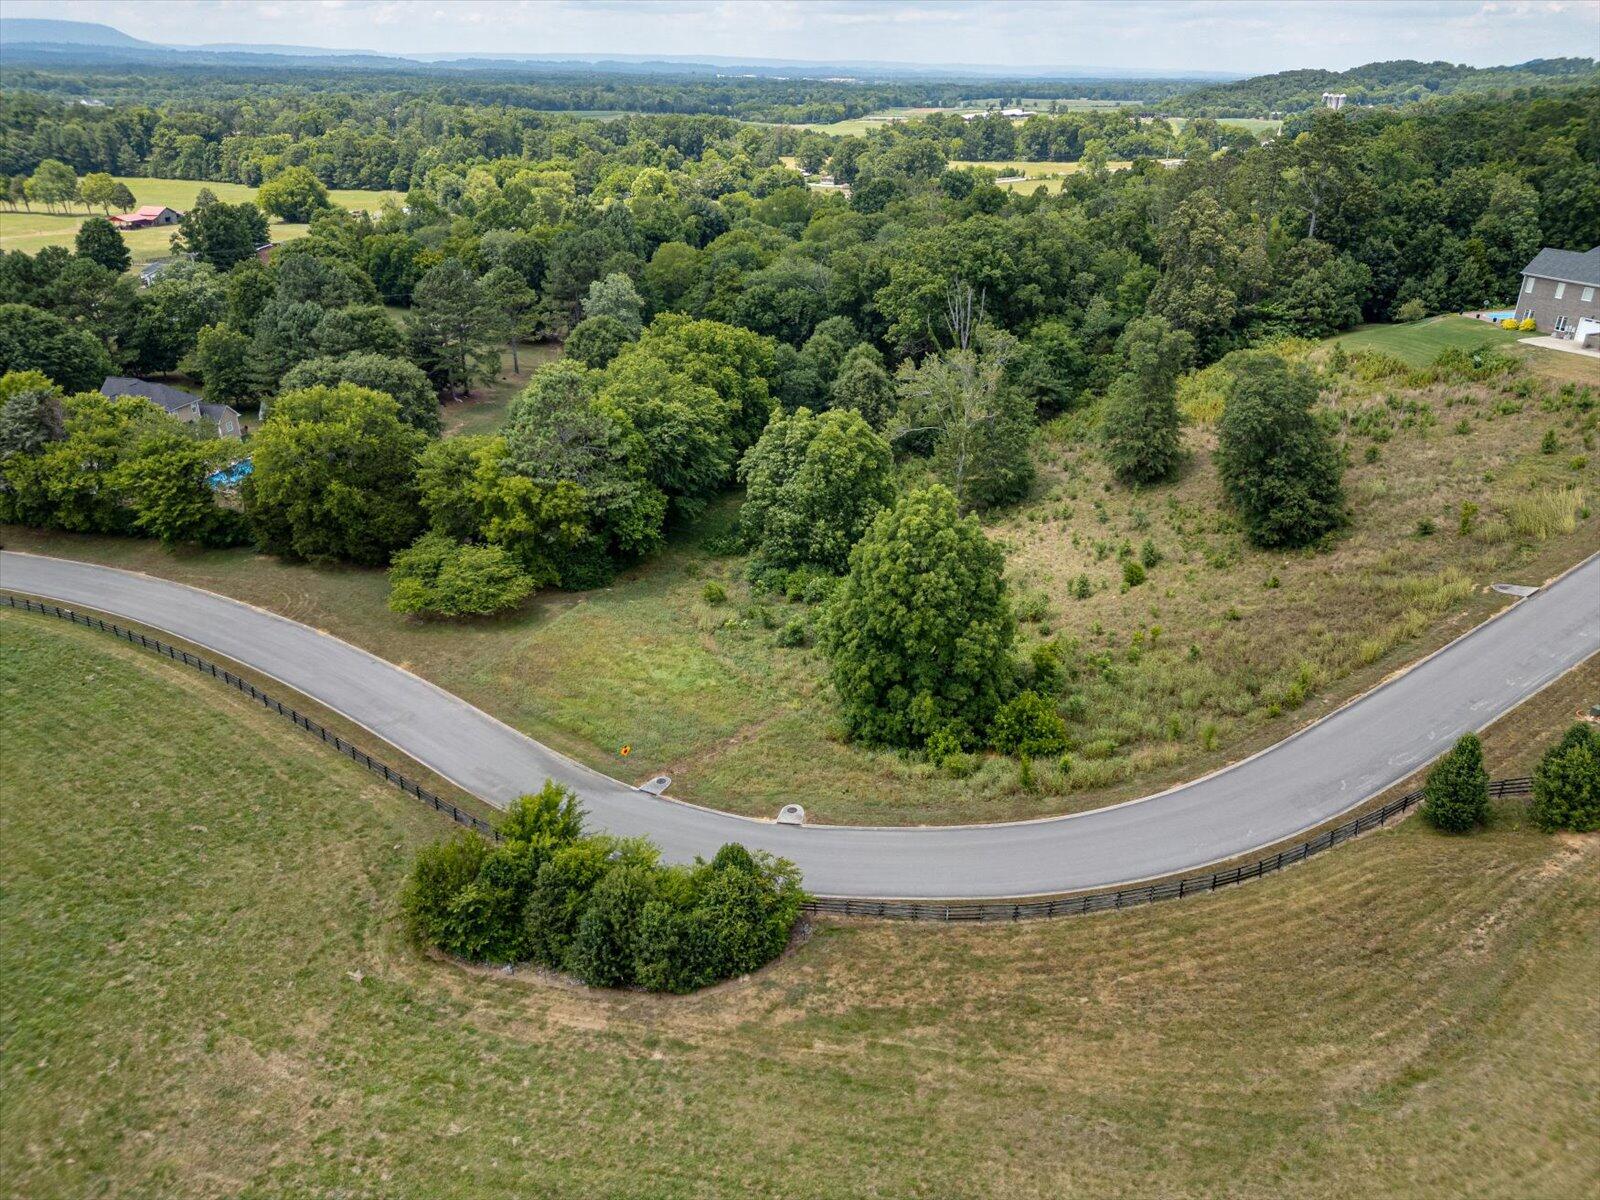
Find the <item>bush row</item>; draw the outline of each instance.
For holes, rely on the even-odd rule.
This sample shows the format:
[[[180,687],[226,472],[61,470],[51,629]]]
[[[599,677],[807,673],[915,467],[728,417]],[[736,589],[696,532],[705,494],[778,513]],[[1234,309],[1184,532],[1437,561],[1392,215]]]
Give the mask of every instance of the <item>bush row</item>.
[[[1534,770],[1529,819],[1542,831],[1592,832],[1600,829],[1600,729],[1583,721],[1573,724],[1556,744],[1547,750]],[[1488,822],[1488,774],[1484,767],[1481,744],[1475,734],[1467,734],[1431,770],[1425,783],[1424,817],[1438,829],[1462,834]]]
[[[789,862],[730,842],[711,861],[685,866],[661,864],[658,849],[647,840],[583,834],[581,812],[573,793],[550,781],[538,794],[520,797],[497,826],[502,840],[496,845],[468,832],[420,851],[401,900],[408,931],[415,940],[466,960],[498,962],[531,961],[572,974],[590,985],[683,993],[759,968],[786,947],[804,900],[799,871]]]

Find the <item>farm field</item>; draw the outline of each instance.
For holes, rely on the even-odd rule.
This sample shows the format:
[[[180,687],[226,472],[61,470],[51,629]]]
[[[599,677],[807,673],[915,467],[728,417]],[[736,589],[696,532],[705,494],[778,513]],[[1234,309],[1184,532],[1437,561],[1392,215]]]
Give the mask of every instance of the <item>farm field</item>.
[[[1012,169],[1020,170],[1025,177],[1021,179],[1007,179],[997,185],[1005,190],[1032,193],[1042,186],[1049,195],[1059,192],[1066,177],[1083,169],[1082,162],[1065,162],[1022,160],[956,160],[949,163],[950,168],[976,167],[1007,173]],[[1107,163],[1108,170],[1122,170],[1132,165],[1129,161],[1112,161]]]
[[[751,592],[741,558],[712,555],[706,542],[735,519],[732,497],[607,588],[581,593],[546,593],[501,619],[456,623],[416,622],[387,612],[385,577],[377,571],[295,565],[240,550],[171,554],[148,542],[5,529],[5,545],[152,572],[237,597],[321,627],[415,671],[580,760],[630,779],[668,772],[677,797],[761,816],[800,796],[813,820],[853,823],[931,823],[1004,819],[1096,807],[1193,777],[1269,744],[1486,617],[1504,600],[1486,591],[1492,581],[1539,582],[1600,548],[1594,415],[1552,382],[1529,373],[1489,383],[1338,382],[1327,398],[1349,441],[1351,526],[1320,555],[1250,549],[1225,508],[1211,463],[1212,431],[1200,425],[1186,431],[1190,460],[1175,483],[1138,494],[1112,484],[1080,417],[1061,418],[1042,433],[1040,482],[1032,499],[987,524],[1008,549],[1008,576],[1022,621],[1020,648],[1061,637],[1074,673],[1071,763],[1035,763],[1026,781],[1013,761],[990,758],[961,780],[906,757],[845,745],[834,732],[834,697],[818,650],[779,647],[779,630],[797,621],[808,642],[816,620],[812,606]],[[1144,585],[1124,589],[1120,559],[1148,544],[1155,562]],[[727,588],[726,604],[704,598],[711,579]],[[480,430],[499,420],[491,400],[481,411]],[[1462,533],[1462,504],[1475,505]],[[446,424],[465,428],[447,407]]]
[[[21,211],[0,211],[0,251],[22,250],[32,254],[50,244],[71,247],[78,228],[88,214],[78,211],[68,214]],[[220,200],[237,203],[253,200],[257,189],[242,184],[133,177],[115,177],[133,191],[138,205],[159,204],[185,211],[202,188],[209,188]],[[123,235],[133,258],[134,269],[170,255],[171,227],[130,230]],[[329,190],[329,199],[336,207],[378,209],[386,199],[401,200],[403,193],[388,191]],[[307,225],[272,222],[268,229],[274,241],[290,240],[304,235]]]
[[[8,611],[0,614],[0,686],[12,723],[0,785],[0,1017],[8,1051],[0,1060],[0,1175],[27,1197],[325,1194],[467,1198],[518,1193],[660,1197],[908,1195],[1008,1197],[1224,1194],[1239,1198],[1577,1196],[1595,1191],[1600,1087],[1600,837],[1543,837],[1524,826],[1520,801],[1502,803],[1485,833],[1446,839],[1414,819],[1262,882],[1208,897],[1096,917],[986,928],[822,921],[793,953],[756,975],[685,999],[585,989],[530,974],[468,969],[416,953],[398,935],[395,899],[412,852],[449,828],[437,816],[228,690],[100,634]],[[1523,774],[1577,706],[1600,692],[1593,664],[1560,680],[1485,736],[1491,771]],[[804,1112],[804,1136],[776,1135]]]
[[[897,107],[878,110],[860,117],[834,122],[790,124],[786,127],[842,136],[863,136],[871,130],[896,121],[910,120],[938,113],[980,112],[990,107],[1001,107],[1001,102],[997,97],[969,101],[960,105],[937,107]],[[1120,108],[1136,102],[1076,98],[1055,101],[1060,111]],[[1025,98],[1019,101],[1007,100],[1003,107],[1029,109],[1048,115],[1051,99]],[[771,124],[767,122],[752,122],[759,124]],[[1018,121],[1026,118],[1013,118]]]
[[[1217,118],[1218,124],[1227,127],[1242,128],[1258,136],[1263,133],[1277,133],[1283,125],[1282,119],[1254,118]],[[1169,124],[1175,132],[1181,133],[1183,129],[1191,118],[1180,116],[1166,116],[1161,118]]]

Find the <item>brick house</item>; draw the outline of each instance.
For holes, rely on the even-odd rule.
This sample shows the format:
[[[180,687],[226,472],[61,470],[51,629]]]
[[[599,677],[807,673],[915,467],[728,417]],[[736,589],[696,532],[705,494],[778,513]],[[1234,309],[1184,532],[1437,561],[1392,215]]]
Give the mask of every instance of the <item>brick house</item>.
[[[1516,315],[1518,320],[1532,318],[1540,332],[1573,339],[1577,344],[1595,348],[1600,345],[1600,246],[1585,252],[1546,248],[1541,250],[1522,272],[1522,285],[1517,298]]]

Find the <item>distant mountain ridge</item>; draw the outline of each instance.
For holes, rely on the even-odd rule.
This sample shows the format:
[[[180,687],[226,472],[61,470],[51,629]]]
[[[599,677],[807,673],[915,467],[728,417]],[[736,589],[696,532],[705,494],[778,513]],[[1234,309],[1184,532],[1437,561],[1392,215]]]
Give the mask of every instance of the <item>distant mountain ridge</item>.
[[[170,63],[181,60],[208,65],[238,61],[254,64],[279,62],[325,65],[332,59],[344,65],[394,69],[435,66],[452,69],[505,69],[522,63],[561,70],[593,66],[631,73],[647,70],[702,73],[751,72],[766,75],[785,72],[810,76],[863,73],[877,77],[896,76],[1116,81],[1157,79],[1190,82],[1232,81],[1242,77],[1238,72],[1150,70],[1062,65],[929,64],[880,60],[812,60],[714,55],[650,55],[611,53],[433,52],[405,54],[368,50],[262,43],[162,44],[134,38],[108,25],[55,19],[0,18],[0,45],[12,59],[44,60],[53,64],[74,57],[96,62],[118,61]]]
[[[1600,83],[1600,62],[1593,58],[1534,59],[1520,64],[1480,68],[1442,62],[1396,60],[1366,64],[1343,71],[1307,69],[1279,72],[1185,91],[1167,110],[1174,115],[1225,117],[1261,116],[1269,112],[1297,112],[1318,105],[1324,92],[1345,93],[1349,106],[1398,104],[1466,91],[1498,91],[1522,87]]]
[[[156,47],[156,44],[133,37],[111,26],[99,23],[37,18],[0,18],[0,48],[12,43],[36,43],[66,45],[93,45],[139,47]]]

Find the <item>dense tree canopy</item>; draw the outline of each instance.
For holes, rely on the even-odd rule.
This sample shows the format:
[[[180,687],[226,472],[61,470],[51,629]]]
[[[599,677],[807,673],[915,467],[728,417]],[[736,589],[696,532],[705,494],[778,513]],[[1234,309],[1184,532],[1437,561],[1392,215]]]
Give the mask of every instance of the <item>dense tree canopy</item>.
[[[846,409],[814,415],[804,407],[791,415],[775,414],[764,433],[741,460],[739,475],[746,485],[746,497],[740,516],[742,529],[763,567],[783,569],[808,566],[835,573],[845,570],[850,552],[879,512],[893,500],[892,455],[888,443],[876,434],[859,414]]]
[[[271,552],[317,561],[346,560],[369,565],[385,564],[394,550],[410,542],[421,522],[414,463],[427,438],[400,418],[398,406],[390,396],[346,382],[333,386],[316,386],[280,395],[251,442],[254,468],[244,487],[246,509],[260,544]]]
[[[1016,628],[1002,579],[1003,553],[982,534],[974,518],[960,516],[954,494],[938,486],[912,492],[882,514],[851,553],[849,574],[825,612],[820,642],[828,655],[845,722],[853,736],[868,744],[919,748],[936,734],[947,734],[963,745],[982,741],[1014,678],[1010,651]]]
[[[58,316],[23,304],[0,304],[0,372],[37,370],[68,391],[86,391],[96,388],[112,372],[113,362],[97,338],[91,333],[73,328]]]
[[[421,370],[405,360],[374,353],[352,352],[339,357],[323,356],[306,359],[290,369],[283,379],[282,386],[285,391],[347,383],[388,395],[397,402],[399,418],[429,435],[437,435],[440,427],[439,406],[431,385]]]
[[[257,193],[256,202],[264,212],[287,222],[308,223],[316,213],[329,207],[327,188],[309,169],[303,166],[290,166],[261,185]]]

